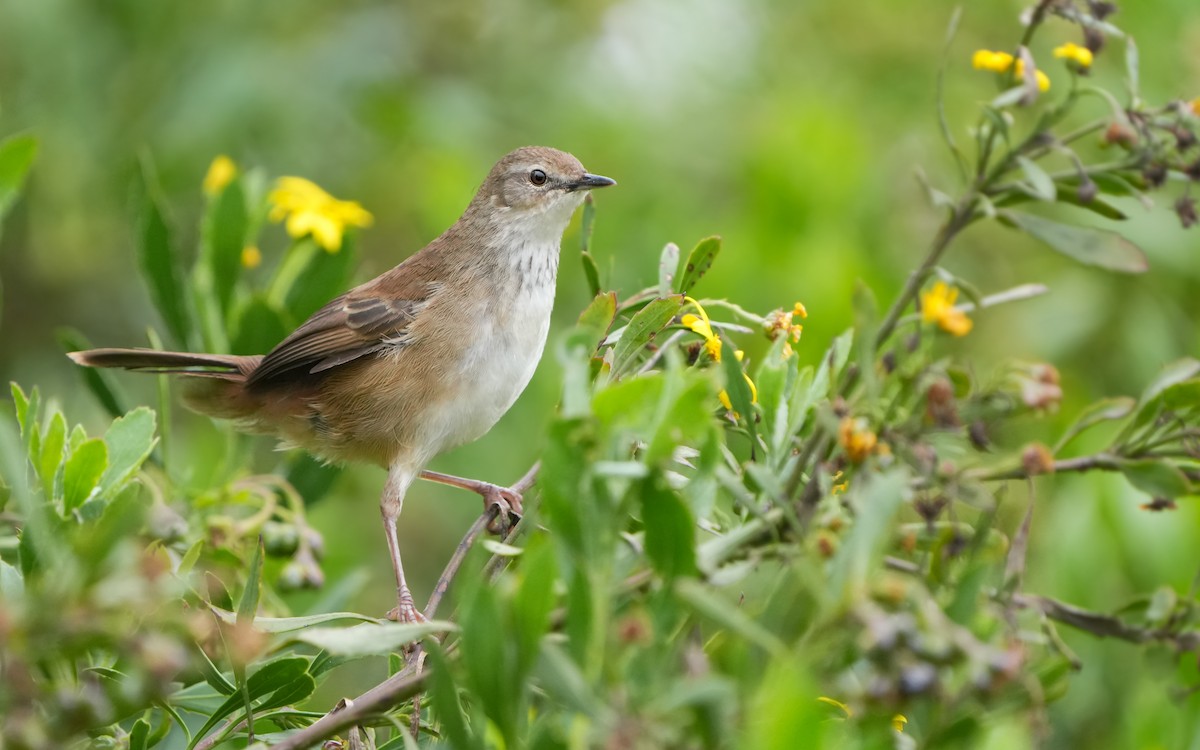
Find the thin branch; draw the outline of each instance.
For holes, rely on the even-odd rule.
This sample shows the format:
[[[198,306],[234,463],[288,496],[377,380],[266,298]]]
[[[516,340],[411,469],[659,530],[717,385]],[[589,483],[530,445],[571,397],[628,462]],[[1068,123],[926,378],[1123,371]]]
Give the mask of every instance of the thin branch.
[[[416,674],[403,671],[374,686],[355,699],[341,701],[335,709],[312,724],[272,746],[273,750],[301,750],[310,747],[342,730],[362,723],[368,718],[385,711],[420,692],[429,678],[430,672],[426,671]]]
[[[1121,467],[1119,459],[1115,456],[1105,453],[1097,454],[1055,461],[1049,470],[1041,473],[1047,474],[1073,472],[1082,472],[1094,470],[1107,471],[1119,471]],[[991,481],[1015,479],[1025,479],[1032,476],[1024,466],[1005,470],[975,470],[965,473],[968,478],[981,481]]]
[[[1100,637],[1110,637],[1138,644],[1154,641],[1171,644],[1180,651],[1195,651],[1200,649],[1200,630],[1176,631],[1164,628],[1145,628],[1130,624],[1116,617],[1086,610],[1045,596],[1018,593],[1013,595],[1012,602],[1020,607],[1039,611],[1051,619]]]

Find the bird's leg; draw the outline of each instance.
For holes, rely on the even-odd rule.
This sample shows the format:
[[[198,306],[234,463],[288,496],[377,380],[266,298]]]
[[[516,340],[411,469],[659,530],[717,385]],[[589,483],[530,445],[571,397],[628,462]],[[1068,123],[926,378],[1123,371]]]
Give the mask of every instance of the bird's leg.
[[[487,482],[430,471],[423,471],[418,475],[423,479],[475,492],[483,498],[485,513],[494,505],[499,508],[496,519],[487,526],[490,533],[501,534],[506,530],[509,514],[521,516],[523,512],[522,503],[522,495],[534,482],[539,467],[536,463],[525,476],[511,487],[503,487]]]
[[[393,466],[389,471],[381,498],[381,510],[386,538],[397,583],[398,606],[387,614],[389,619],[412,623],[425,622],[426,618],[416,607],[410,590],[407,585],[403,569],[397,533],[397,521],[402,507],[404,495],[414,476],[412,472]]]

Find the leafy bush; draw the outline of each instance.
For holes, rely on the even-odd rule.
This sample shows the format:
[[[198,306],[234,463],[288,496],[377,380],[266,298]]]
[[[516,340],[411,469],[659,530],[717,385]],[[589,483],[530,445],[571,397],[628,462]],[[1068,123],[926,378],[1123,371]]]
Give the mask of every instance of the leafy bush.
[[[273,475],[250,474],[250,458],[239,455],[209,488],[185,489],[155,449],[155,411],[128,407],[107,374],[85,372],[86,384],[115,419],[95,438],[32,390],[13,385],[14,419],[1,423],[5,513],[0,518],[0,708],[6,747],[303,747],[328,740],[327,747],[796,747],[1032,744],[1030,733],[1081,665],[1056,628],[1172,647],[1195,709],[1196,593],[1159,588],[1113,614],[1088,610],[1026,590],[1026,546],[1051,474],[1116,471],[1148,496],[1145,508],[1162,512],[1196,491],[1200,360],[1176,362],[1136,398],[1108,398],[1084,410],[1063,434],[1051,434],[1038,419],[1062,398],[1058,372],[1048,363],[1006,363],[993,373],[958,355],[947,339],[970,334],[973,316],[1047,292],[1038,284],[984,293],[939,265],[960,234],[971,225],[996,220],[1086,264],[1121,273],[1145,270],[1145,255],[1105,223],[1125,218],[1117,197],[1142,199],[1171,180],[1185,183],[1173,209],[1185,226],[1195,222],[1197,102],[1148,106],[1139,96],[1136,46],[1107,20],[1109,4],[1041,2],[1029,13],[1014,53],[979,50],[973,64],[998,82],[998,94],[980,108],[969,152],[943,115],[942,132],[963,179],[954,191],[924,185],[943,221],[927,254],[884,311],[865,284],[855,290],[855,321],[824,353],[805,350],[802,303],[763,313],[696,294],[722,248],[719,238],[702,239],[687,255],[668,243],[654,284],[624,298],[604,289],[589,244],[595,207],[585,204],[582,259],[594,299],[554,349],[564,368],[562,395],[525,515],[500,541],[480,540],[495,511],[480,516],[447,568],[426,612],[432,619],[452,582],[459,608],[446,619],[406,626],[343,610],[347,581],[335,581],[311,614],[292,613],[286,591],[324,585],[321,536],[306,521],[305,508],[329,486],[330,470],[294,460]],[[266,176],[218,158],[205,185],[209,196],[194,266],[186,267],[147,163],[139,259],[172,346],[262,352],[349,280],[354,226],[369,223],[364,211],[323,194],[337,231],[311,217],[288,222],[294,241],[258,271],[260,227],[287,212],[288,181],[268,193]],[[335,671],[384,671],[389,676],[360,697],[331,706],[309,696]],[[34,141],[22,136],[0,144],[0,211],[10,205],[34,154]],[[1050,13],[1078,25],[1087,46],[1061,45],[1040,68],[1028,49]],[[1088,81],[1092,66],[1115,64],[1103,43],[1124,45],[1128,91],[1122,98]],[[770,342],[756,362],[736,348],[760,335]],[[1061,203],[1095,215],[1071,222]]]

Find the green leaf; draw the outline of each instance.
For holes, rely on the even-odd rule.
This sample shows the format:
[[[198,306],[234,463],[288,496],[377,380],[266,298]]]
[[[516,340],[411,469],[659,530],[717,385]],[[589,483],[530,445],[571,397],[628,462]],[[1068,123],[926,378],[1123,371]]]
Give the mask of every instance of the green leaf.
[[[695,524],[687,505],[669,488],[665,486],[665,480],[660,476],[647,478],[633,488],[641,503],[641,514],[645,529],[645,552],[654,568],[666,579],[692,575],[696,572]]]
[[[352,234],[346,233],[339,251],[329,252],[319,247],[310,239],[298,241],[290,248],[271,285],[269,303],[287,312],[289,326],[297,325],[318,309],[346,290],[355,264],[356,252]]]
[[[1136,416],[1122,431],[1116,443],[1123,443],[1138,429],[1151,425],[1157,418],[1164,406],[1164,399],[1166,392],[1176,385],[1182,385],[1200,376],[1200,360],[1185,358],[1167,365],[1162,371],[1146,388],[1139,399]],[[1171,397],[1177,400],[1183,398],[1189,390],[1185,388],[1181,394]]]
[[[78,446],[71,454],[64,465],[63,490],[64,512],[68,514],[82,505],[97,487],[107,467],[108,461],[108,450],[103,440],[99,438],[90,438]]]
[[[1032,196],[1040,200],[1050,202],[1055,200],[1057,196],[1057,190],[1053,180],[1035,161],[1023,156],[1018,156],[1017,161],[1027,181],[1027,188]]]
[[[306,672],[308,659],[301,657],[283,657],[267,663],[249,677],[246,683],[246,700],[252,701],[264,696],[270,696],[258,708],[263,709],[293,702],[293,696],[302,692],[313,680]],[[244,698],[240,691],[229,696],[210,717],[188,746],[190,750],[224,719],[243,705]],[[286,699],[282,704],[275,697]]]
[[[468,683],[487,716],[499,728],[507,747],[517,747],[517,702],[521,686],[514,680],[515,652],[508,642],[509,637],[496,624],[503,621],[498,592],[491,586],[476,581],[462,608],[462,662],[466,668]]]
[[[593,297],[600,293],[601,287],[598,268],[594,258],[590,251],[592,237],[594,229],[595,209],[593,196],[589,193],[585,197],[583,207],[581,223],[581,259],[590,291]]]
[[[261,594],[261,581],[263,564],[264,546],[261,534],[257,541],[254,554],[249,566],[249,576],[238,605],[235,623],[239,625],[251,625],[256,617]]]
[[[81,375],[88,389],[108,414],[109,418],[116,418],[128,411],[123,405],[125,399],[119,395],[120,391],[112,371],[101,368],[85,367],[76,367],[76,371]],[[84,336],[74,329],[68,328],[61,328],[56,331],[56,338],[64,352],[80,351],[92,348],[91,344]]]
[[[617,308],[617,299],[615,291],[596,295],[580,315],[577,324],[580,328],[587,330],[596,342],[602,341],[615,319]]]
[[[718,235],[702,239],[691,252],[683,266],[677,272],[676,292],[687,294],[711,267],[721,248],[721,239]]]
[[[1139,52],[1136,44],[1132,36],[1128,35],[1124,35],[1125,53],[1125,64],[1129,89],[1135,103],[1140,99],[1140,71]]]
[[[146,407],[139,407],[122,417],[115,419],[105,434],[104,441],[107,446],[108,466],[101,481],[101,492],[107,492],[119,487],[140,468],[154,447],[156,419],[154,411]]]
[[[10,390],[14,404],[15,414],[20,430],[22,441],[26,446],[30,444],[32,433],[37,431],[37,419],[40,408],[40,395],[38,389],[35,385],[28,396],[16,382],[10,382]]]
[[[674,281],[679,268],[680,256],[681,252],[679,246],[672,242],[667,242],[660,256],[658,286],[660,297],[665,297],[671,294],[674,288]]]
[[[787,648],[775,635],[732,603],[695,579],[691,578],[681,578],[674,582],[673,590],[676,597],[695,612],[768,652],[774,657],[784,657],[787,653]]]
[[[274,306],[265,294],[255,294],[242,304],[233,316],[231,349],[233,354],[261,354],[267,352],[286,337],[290,330],[285,320],[285,315],[281,310]]]
[[[138,719],[134,724],[129,733],[128,746],[128,750],[147,750],[147,739],[150,729],[150,723],[144,719]]]
[[[1105,421],[1113,421],[1123,419],[1133,412],[1136,402],[1130,397],[1118,397],[1117,398],[1103,399],[1087,406],[1076,419],[1075,423],[1067,430],[1057,443],[1052,453],[1057,454],[1075,437],[1090,428]]]
[[[160,199],[158,186],[150,159],[144,159],[142,166],[145,195],[138,231],[139,241],[138,258],[143,278],[147,284],[151,298],[177,345],[186,347],[191,337],[194,325],[190,315],[189,290],[186,284],[182,261],[174,247],[171,234]]]
[[[346,620],[356,620],[369,623],[386,625],[387,623],[377,618],[355,612],[333,612],[305,616],[289,617],[256,617],[253,622],[254,629],[266,633],[276,634],[296,631],[331,622]],[[209,607],[217,617],[228,624],[236,624],[238,614],[213,606]],[[332,628],[329,630],[345,630]]]
[[[1087,265],[1091,265],[1122,273],[1141,273],[1147,270],[1148,264],[1145,254],[1136,244],[1116,233],[1098,229],[1064,224],[1038,216],[1024,213],[1006,211],[999,214],[1002,220],[1044,242],[1057,251]]]
[[[720,363],[725,376],[725,389],[730,401],[732,410],[745,425],[750,434],[752,445],[757,445],[757,421],[752,400],[752,393],[741,364],[734,355],[735,345],[726,337],[722,336],[722,345],[723,355]]]
[[[597,700],[587,680],[577,665],[565,651],[548,639],[542,642],[540,656],[535,671],[537,684],[554,701],[575,712],[584,716],[594,717],[604,706],[603,702]]]
[[[862,482],[856,480],[851,486],[849,495],[858,511],[854,524],[846,535],[833,560],[827,585],[833,600],[850,607],[868,592],[870,579],[877,571],[890,537],[892,520],[904,504],[908,491],[907,473],[898,468],[879,474],[867,474]]]
[[[1184,473],[1174,466],[1161,459],[1126,459],[1119,462],[1118,469],[1134,487],[1152,496],[1172,499],[1191,494],[1192,490],[1191,484]]]
[[[645,450],[643,460],[648,466],[670,461],[679,445],[698,445],[713,428],[712,413],[715,400],[710,379],[698,371],[689,370],[683,372],[687,377],[682,388],[672,385],[669,390],[674,396],[665,412],[659,400],[647,406],[644,415],[656,417],[657,427]],[[597,417],[601,413],[597,406]]]
[[[515,648],[515,680],[522,682],[538,658],[542,637],[547,631],[550,615],[555,602],[554,584],[557,577],[557,567],[554,548],[546,536],[538,536],[532,540],[521,563],[522,578],[512,601],[513,627],[511,631]]]
[[[635,314],[622,332],[619,340],[615,346],[613,360],[613,374],[619,376],[635,363],[643,349],[674,319],[682,303],[682,297],[673,295],[669,297],[656,299],[648,304]]]
[[[15,203],[27,174],[36,157],[38,149],[38,140],[30,133],[21,133],[0,140],[0,225],[11,206]]]
[[[453,672],[439,644],[432,642],[426,646],[430,668],[432,675],[430,693],[432,707],[440,728],[449,746],[458,750],[481,750],[483,746],[482,742],[469,732],[458,697],[458,689],[454,680]]]
[[[65,454],[67,426],[65,418],[61,412],[55,411],[41,439],[40,451],[41,455],[36,467],[46,496],[50,498],[55,496],[55,479],[59,469],[63,462]]]
[[[207,272],[222,318],[228,318],[235,286],[242,269],[241,259],[249,224],[245,198],[240,179],[235,177],[221,192],[209,201],[202,230],[201,253],[201,265]]]
[[[369,622],[345,628],[324,627],[308,628],[297,632],[295,640],[309,643],[338,656],[361,656],[390,654],[429,635],[455,631],[458,627],[448,621],[432,621],[424,623],[388,623]],[[296,620],[305,618],[284,618]]]

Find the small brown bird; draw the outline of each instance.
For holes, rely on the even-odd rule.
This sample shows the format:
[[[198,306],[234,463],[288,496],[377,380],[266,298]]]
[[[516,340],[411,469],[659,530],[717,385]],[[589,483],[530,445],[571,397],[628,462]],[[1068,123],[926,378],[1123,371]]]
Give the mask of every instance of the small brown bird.
[[[573,155],[545,147],[524,147],[507,154],[493,168],[458,221],[437,239],[393,269],[329,302],[265,356],[178,353],[141,349],[96,349],[69,354],[80,365],[186,375],[185,403],[202,414],[233,421],[243,431],[272,435],[330,462],[372,462],[389,470],[380,502],[385,532],[397,582],[399,621],[422,621],[405,580],[395,527],[406,491],[417,476],[476,491],[487,504],[499,502],[520,513],[520,494],[488,483],[426,472],[422,468],[438,453],[481,437],[501,418],[528,384],[542,353],[549,328],[562,233],[588,190],[615,184],[613,179],[588,173]]]

